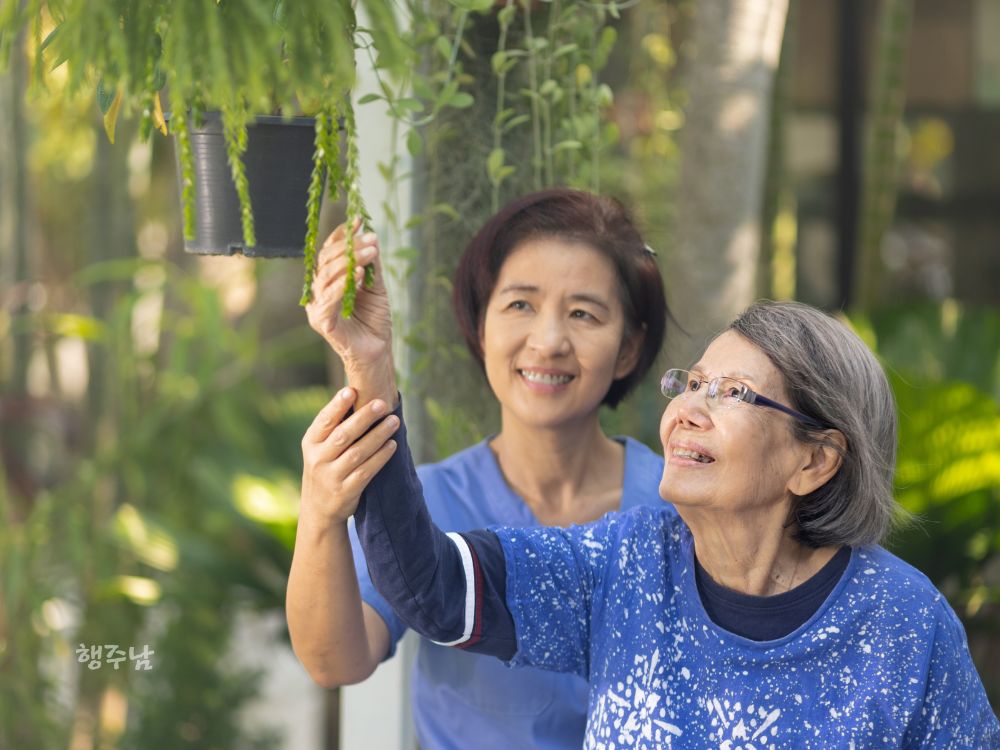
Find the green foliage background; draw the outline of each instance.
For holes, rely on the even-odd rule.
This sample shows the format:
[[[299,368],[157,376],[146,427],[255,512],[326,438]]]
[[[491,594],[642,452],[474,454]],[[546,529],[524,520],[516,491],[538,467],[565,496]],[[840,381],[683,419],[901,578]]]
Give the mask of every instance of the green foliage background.
[[[297,510],[301,434],[327,398],[325,355],[296,308],[298,271],[258,262],[252,273],[253,303],[248,312],[232,313],[219,283],[178,252],[181,224],[170,145],[155,141],[150,153],[130,145],[135,131],[119,133],[119,146],[110,150],[87,100],[36,100],[26,113],[34,128],[27,149],[33,234],[30,275],[0,293],[0,399],[6,472],[0,493],[0,750],[68,747],[73,736],[84,736],[92,747],[263,748],[276,746],[273,733],[248,729],[240,711],[258,691],[258,678],[230,660],[233,624],[241,611],[281,611]],[[1000,702],[1000,415],[1000,313],[948,304],[870,310],[850,318],[888,368],[901,412],[897,497],[921,521],[894,536],[891,548],[930,576],[965,620],[974,656],[995,704]],[[457,68],[427,84],[434,120],[414,125],[426,112],[387,89],[376,97],[406,109],[407,145],[428,187],[414,227],[422,247],[402,249],[421,314],[405,331],[416,356],[406,387],[418,395],[433,437],[426,458],[447,455],[495,429],[496,413],[484,382],[455,337],[447,302],[454,262],[471,233],[499,201],[534,186],[536,167],[530,121],[504,131],[500,160],[492,130],[479,139],[468,138],[467,118],[490,122],[496,99],[489,21],[472,18]],[[676,188],[676,130],[682,122],[683,93],[666,84],[675,65],[670,13],[641,2],[630,24],[620,26],[622,56],[607,74],[616,99],[610,124],[549,142],[581,141],[556,153],[601,149],[600,184],[634,207],[651,244],[664,260],[670,255],[670,196]],[[602,415],[609,432],[633,434],[658,449],[657,424],[663,406],[654,373],[619,410]],[[75,660],[77,645],[112,642],[154,649],[152,671],[89,669]],[[67,344],[83,348],[90,376],[86,394],[72,397],[54,375]],[[461,13],[447,13],[414,29],[443,60]],[[162,309],[152,342],[136,334],[137,322],[150,305]],[[460,96],[474,81],[489,81],[479,100]],[[586,186],[596,176],[583,168],[564,180]],[[122,722],[103,720],[108,706],[124,706]],[[510,30],[509,49],[527,48],[521,31]],[[19,342],[27,343],[32,365],[14,360]],[[524,70],[511,68],[507,82],[515,92]],[[442,400],[434,383],[460,384]],[[406,224],[405,208],[378,207]],[[391,153],[380,167],[389,177],[397,167]],[[148,235],[165,234],[153,252]],[[622,133],[619,122],[645,124]],[[455,159],[460,144],[471,156]]]

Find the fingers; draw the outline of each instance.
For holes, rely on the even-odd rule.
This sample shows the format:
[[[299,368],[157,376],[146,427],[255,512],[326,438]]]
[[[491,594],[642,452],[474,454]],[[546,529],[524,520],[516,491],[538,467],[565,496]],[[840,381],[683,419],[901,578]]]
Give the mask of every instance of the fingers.
[[[344,490],[352,494],[359,494],[363,491],[370,481],[388,462],[397,449],[397,443],[393,440],[388,440],[379,446],[375,452],[351,471],[345,478],[342,484]],[[374,430],[369,436],[374,435]]]
[[[346,235],[347,223],[343,222],[335,228],[331,234],[327,237],[322,246],[321,249],[340,241],[344,239]],[[352,228],[354,233],[357,233],[361,225],[361,218],[356,218],[352,223]]]
[[[320,248],[318,254],[318,267],[330,259],[343,255],[347,237],[346,224],[341,224],[329,235]],[[372,232],[361,233],[361,225],[360,220],[356,220],[353,226],[354,245],[356,251],[361,245],[374,244],[377,240],[376,235]]]
[[[320,259],[314,278],[314,283],[319,292],[344,277],[348,262],[346,255],[340,248],[340,252],[332,253]],[[355,250],[356,267],[362,267],[374,261],[378,256],[378,248],[376,236],[370,234],[363,237],[370,237],[370,240],[360,240]]]
[[[354,447],[356,443],[363,444],[359,439],[369,431],[375,423],[384,417],[388,411],[388,405],[378,398],[358,409],[355,413],[345,420],[323,439],[324,445],[329,459],[334,460]],[[379,433],[383,436],[378,442],[378,446],[398,428],[399,419],[394,416],[390,416],[377,428],[370,431],[374,433]],[[374,451],[373,446],[368,454]]]
[[[356,393],[353,389],[348,387],[340,390],[319,412],[306,432],[304,439],[310,442],[317,443],[322,443],[340,423],[351,407],[356,397]]]
[[[332,462],[336,475],[343,477],[342,482],[346,483],[351,474],[358,471],[377,454],[386,444],[399,427],[399,420],[394,414],[383,419],[380,423],[354,442],[349,444],[343,452]],[[337,437],[333,437],[329,442],[334,442]]]

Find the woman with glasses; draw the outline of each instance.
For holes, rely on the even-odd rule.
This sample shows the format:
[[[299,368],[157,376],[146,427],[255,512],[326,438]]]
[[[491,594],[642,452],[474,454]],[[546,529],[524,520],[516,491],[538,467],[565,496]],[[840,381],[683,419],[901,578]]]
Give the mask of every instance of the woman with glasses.
[[[443,531],[459,532],[497,524],[508,526],[567,525],[595,520],[609,511],[641,504],[663,505],[656,490],[663,459],[636,440],[608,438],[597,418],[601,405],[616,406],[646,374],[661,346],[667,313],[659,270],[624,208],[615,201],[579,191],[551,190],[518,198],[488,221],[464,251],[454,280],[456,316],[471,352],[482,366],[501,410],[500,433],[440,462],[417,468],[432,518]],[[364,680],[393,650],[407,627],[371,583],[361,550],[348,542],[347,515],[327,495],[342,480],[321,461],[323,446],[303,441],[305,467],[299,526],[286,599],[289,629],[295,652],[317,682],[330,687]],[[489,656],[473,656],[424,640],[420,645],[413,676],[413,713],[420,746],[432,750],[445,748],[578,750],[583,740],[587,714],[587,683],[578,676],[534,669],[511,670]],[[344,233],[340,228],[322,251],[308,320],[344,358],[351,383],[368,382],[380,367],[391,375],[389,310],[383,287],[359,291],[354,317],[344,321],[339,314],[344,277]],[[356,243],[361,264],[377,260],[375,237],[367,236]]]
[[[897,512],[891,495],[896,441],[896,413],[887,379],[871,351],[844,324],[800,303],[753,304],[713,341],[690,371],[669,370],[661,384],[668,399],[659,430],[666,459],[658,490],[676,509],[641,507],[568,529],[501,527],[447,536],[429,520],[410,461],[393,379],[382,376],[358,380],[359,398],[349,389],[324,409],[305,439],[315,441],[349,481],[331,488],[330,502],[355,516],[376,584],[406,621],[425,636],[459,649],[489,654],[507,662],[580,675],[590,681],[585,748],[731,747],[736,748],[1000,747],[1000,728],[971,660],[962,626],[944,598],[923,575],[879,546]]]

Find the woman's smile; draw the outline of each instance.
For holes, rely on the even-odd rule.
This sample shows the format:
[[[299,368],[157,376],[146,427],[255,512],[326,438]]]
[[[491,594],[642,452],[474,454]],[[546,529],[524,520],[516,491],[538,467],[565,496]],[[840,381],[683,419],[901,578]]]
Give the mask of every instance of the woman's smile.
[[[667,452],[667,458],[670,464],[684,467],[688,466],[701,467],[715,463],[716,459],[706,447],[694,443],[684,442],[672,442]]]
[[[528,389],[537,393],[555,393],[564,392],[575,377],[571,374],[557,369],[533,367],[529,368],[518,368],[516,371]]]

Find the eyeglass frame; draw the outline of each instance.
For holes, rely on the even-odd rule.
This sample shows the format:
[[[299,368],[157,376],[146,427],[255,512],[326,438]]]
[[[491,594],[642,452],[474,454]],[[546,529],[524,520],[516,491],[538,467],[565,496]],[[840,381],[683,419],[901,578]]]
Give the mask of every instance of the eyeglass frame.
[[[767,407],[780,411],[804,423],[817,429],[831,429],[828,425],[815,418],[793,409],[758,393],[745,384],[734,378],[726,376],[720,376],[707,380],[699,378],[689,371],[679,368],[670,368],[662,375],[660,383],[660,390],[664,397],[671,401],[687,393],[693,392],[685,384],[685,390],[675,396],[668,396],[666,392],[666,384],[667,376],[671,373],[683,373],[691,377],[684,379],[686,384],[691,378],[707,385],[709,389],[706,394],[706,400],[718,398],[718,386],[722,380],[729,380],[740,386],[741,392],[738,402]]]

